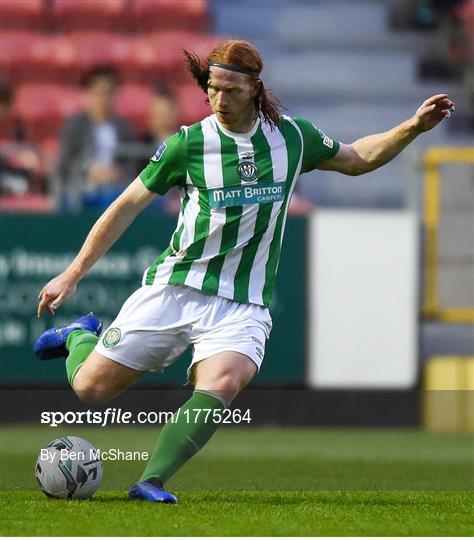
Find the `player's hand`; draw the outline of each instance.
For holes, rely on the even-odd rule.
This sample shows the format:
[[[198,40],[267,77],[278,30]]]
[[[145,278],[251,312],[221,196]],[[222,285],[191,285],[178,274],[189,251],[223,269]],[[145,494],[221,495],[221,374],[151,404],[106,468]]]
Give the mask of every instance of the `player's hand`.
[[[41,317],[45,310],[50,314],[54,315],[57,308],[75,293],[77,285],[77,279],[64,272],[46,284],[38,295],[39,302],[37,316]]]
[[[452,113],[455,109],[455,103],[449,99],[447,94],[438,94],[427,99],[423,103],[417,110],[414,117],[416,128],[421,132],[429,131],[433,128],[445,118],[449,118]]]

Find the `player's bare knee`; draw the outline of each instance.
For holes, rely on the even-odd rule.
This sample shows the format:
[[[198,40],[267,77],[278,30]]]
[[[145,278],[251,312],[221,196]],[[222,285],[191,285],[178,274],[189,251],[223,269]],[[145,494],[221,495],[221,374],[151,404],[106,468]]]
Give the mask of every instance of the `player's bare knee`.
[[[90,405],[96,406],[100,406],[106,403],[110,398],[110,393],[106,386],[97,381],[76,376],[73,382],[73,388],[77,396],[83,401]]]
[[[243,386],[240,374],[230,371],[224,371],[220,373],[216,373],[212,379],[208,381],[208,384],[212,386],[212,390],[216,391],[220,391],[228,393],[237,393]]]
[[[80,388],[78,389],[74,388],[76,394],[81,400],[90,405],[97,407],[101,406],[109,401],[109,395],[101,391],[96,388],[90,388],[86,389]]]

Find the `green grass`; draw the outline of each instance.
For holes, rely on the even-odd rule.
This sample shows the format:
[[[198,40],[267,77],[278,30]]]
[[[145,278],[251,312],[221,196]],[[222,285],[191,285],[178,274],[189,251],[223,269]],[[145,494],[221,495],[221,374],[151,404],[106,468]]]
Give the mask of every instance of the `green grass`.
[[[125,500],[128,487],[137,479],[145,462],[105,462],[104,483],[91,501],[48,500],[37,488],[33,470],[38,449],[54,437],[67,434],[84,436],[101,449],[152,451],[158,430],[147,428],[56,428],[17,426],[1,428],[0,464],[1,498],[0,535],[192,536],[282,536],[406,536],[469,536],[474,534],[472,515],[474,503],[474,438],[467,435],[437,435],[415,430],[332,430],[261,428],[231,428],[218,431],[211,443],[171,480],[168,487],[181,499],[179,506],[163,506]]]

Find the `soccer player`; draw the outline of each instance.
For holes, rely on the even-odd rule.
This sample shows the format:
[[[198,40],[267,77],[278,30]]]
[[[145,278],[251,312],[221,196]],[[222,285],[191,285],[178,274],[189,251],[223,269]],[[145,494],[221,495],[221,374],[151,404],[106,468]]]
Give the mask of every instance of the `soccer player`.
[[[219,424],[197,411],[209,409],[218,416],[259,371],[272,325],[269,308],[274,286],[289,201],[299,174],[315,169],[334,170],[349,175],[361,175],[389,162],[420,134],[432,128],[454,111],[454,103],[443,93],[426,99],[412,117],[387,132],[366,137],[347,145],[331,139],[309,121],[279,114],[278,101],[266,91],[260,76],[263,66],[259,52],[247,41],[230,40],[217,45],[204,64],[193,54],[185,53],[187,64],[197,83],[207,95],[213,114],[190,127],[183,127],[161,145],[144,170],[96,222],[75,259],[64,272],[47,283],[39,295],[38,317],[47,311],[52,315],[75,291],[79,281],[99,258],[104,255],[138,215],[157,195],[163,195],[173,186],[180,186],[182,204],[176,228],[169,246],[145,272],[142,286],[128,298],[112,325],[101,335],[101,321],[92,313],[65,327],[49,329],[38,340],[34,351],[41,359],[65,357],[67,377],[78,397],[91,404],[101,405],[124,391],[147,371],[163,371],[191,344],[195,351],[187,374],[196,391],[181,408],[181,414],[162,428],[155,449],[138,483],[131,488],[129,498],[160,502],[177,502],[176,497],[163,488],[167,480],[209,441]]]

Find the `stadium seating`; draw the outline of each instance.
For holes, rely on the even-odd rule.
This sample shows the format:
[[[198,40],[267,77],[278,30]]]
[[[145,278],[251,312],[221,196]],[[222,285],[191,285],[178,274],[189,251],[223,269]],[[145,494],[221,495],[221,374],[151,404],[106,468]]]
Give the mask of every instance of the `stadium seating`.
[[[208,37],[195,32],[183,31],[169,31],[165,32],[157,32],[147,35],[146,38],[154,47],[157,53],[157,63],[168,77],[177,80],[181,80],[185,71],[185,65],[183,59],[183,49],[190,50],[201,56],[207,55],[218,40],[215,36]]]
[[[129,54],[130,44],[128,38],[120,34],[99,31],[95,32],[72,32],[68,37],[75,56],[74,65],[76,71],[76,75],[84,74],[96,65],[105,64],[119,67],[121,63],[127,61]]]
[[[116,107],[117,113],[127,118],[133,125],[137,133],[143,132],[147,129],[149,112],[153,93],[149,86],[145,86],[131,83],[128,83],[120,87],[116,102]]]
[[[47,4],[41,0],[2,0],[0,3],[0,28],[11,29],[38,29],[44,26],[48,18],[48,13]]]
[[[154,85],[158,83],[166,83],[181,82],[186,79],[186,71],[183,59],[183,49],[193,51],[202,57],[206,56],[219,40],[219,36],[210,36],[188,31],[166,31],[139,35],[128,40],[128,47],[124,52],[124,56],[119,58],[120,61],[115,61],[115,65],[122,77],[123,81]]]
[[[156,44],[163,52],[163,54],[170,55],[173,63],[177,62],[182,65],[182,55],[183,49],[193,52],[202,58],[205,58],[217,43],[222,40],[222,37],[215,35],[204,35],[197,32],[185,31],[169,31],[150,34],[148,37],[156,42]],[[172,66],[176,69],[176,65]]]
[[[139,35],[129,39],[127,51],[125,53],[125,57],[122,62],[115,66],[119,73],[122,81],[126,82],[143,83],[152,83],[165,76],[159,62],[159,57],[153,43],[148,39]]]
[[[186,31],[169,31],[133,36],[101,31],[84,31],[65,34],[48,35],[29,31],[4,31],[2,37],[2,45],[0,53],[3,75],[13,83],[54,81],[70,84],[79,83],[83,75],[93,67],[99,64],[107,64],[115,67],[124,81],[152,84],[165,80],[172,81],[183,81],[185,74],[185,65],[183,61],[183,48],[188,49],[204,58],[219,39],[217,36],[203,36],[198,33]]]
[[[38,141],[50,136],[57,136],[64,119],[78,110],[82,104],[82,94],[78,89],[50,83],[39,83],[37,84],[24,84],[17,89],[15,103],[15,110],[25,127],[27,138],[32,141]]]
[[[76,65],[76,52],[69,38],[64,35],[53,36],[23,31],[7,31],[2,33],[2,45],[0,53],[2,72],[7,79],[13,83],[54,81],[67,82],[75,82],[74,74],[77,70]]]
[[[3,31],[2,34],[0,52],[1,69],[3,77],[13,82],[20,82],[25,74],[32,73],[32,77],[37,72],[34,59],[36,46],[44,40],[43,36],[33,32],[23,31]]]
[[[208,114],[210,109],[204,102],[204,95],[188,77],[183,59],[183,48],[191,51],[204,58],[220,38],[203,33],[210,23],[209,0],[102,0],[98,1],[72,0],[0,0],[0,26],[2,33],[0,52],[1,76],[11,85],[14,95],[14,113],[20,120],[28,142],[36,147],[42,155],[46,173],[52,175],[58,158],[60,128],[66,118],[82,107],[83,91],[79,85],[87,71],[98,65],[111,65],[117,69],[121,83],[117,99],[117,112],[130,120],[138,134],[148,129],[148,115],[154,88],[168,87],[175,93],[180,109],[180,123],[190,124]]]
[[[55,28],[62,31],[81,30],[122,30],[127,28],[129,19],[128,4],[127,0],[102,0],[98,1],[70,0],[54,0],[52,7],[52,12]]]
[[[209,106],[205,101],[206,97],[203,91],[194,83],[189,83],[187,84],[181,84],[175,88],[175,95],[177,100],[179,113],[179,123],[182,125],[190,125],[200,120],[211,113],[211,110]]]
[[[174,0],[155,0],[151,2],[148,0],[132,0],[132,18],[135,30],[140,31],[162,29],[184,29],[202,32],[207,29],[210,19],[208,8],[208,2],[205,0],[198,0],[177,2]]]

